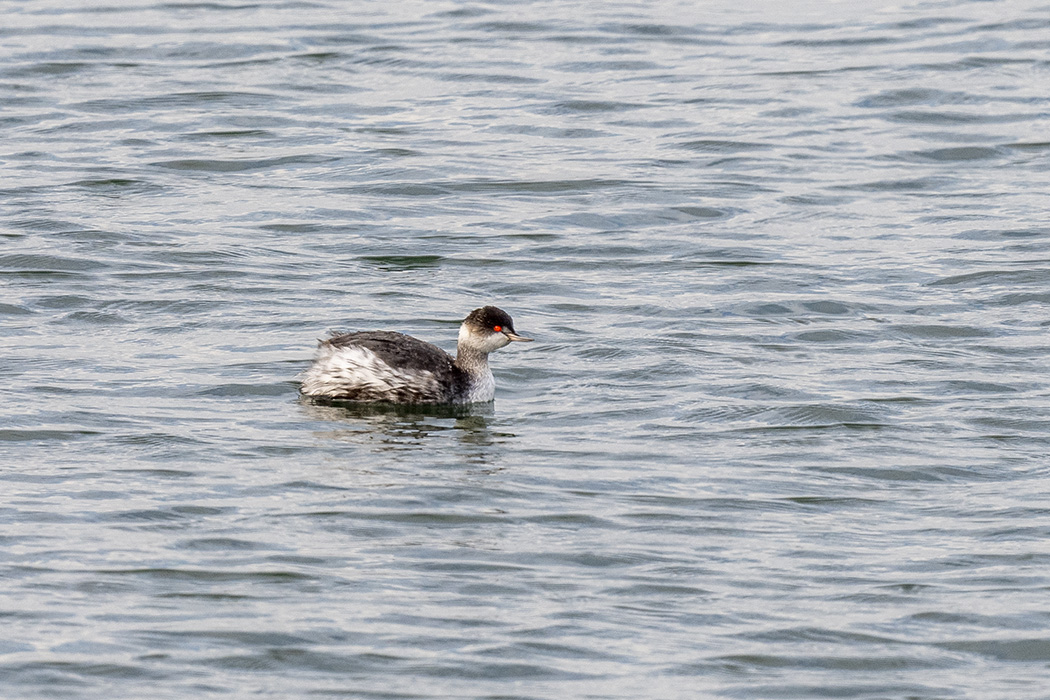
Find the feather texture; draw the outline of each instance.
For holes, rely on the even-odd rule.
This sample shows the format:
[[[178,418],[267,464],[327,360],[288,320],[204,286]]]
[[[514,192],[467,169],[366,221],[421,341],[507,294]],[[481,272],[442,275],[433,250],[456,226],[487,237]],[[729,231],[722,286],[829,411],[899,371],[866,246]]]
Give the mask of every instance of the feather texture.
[[[301,393],[312,398],[370,402],[384,402],[418,404],[457,404],[492,401],[495,393],[495,381],[488,364],[488,354],[515,340],[530,340],[515,334],[510,316],[495,307],[483,307],[472,312],[461,325],[455,359],[434,345],[404,334],[390,331],[369,331],[338,334],[320,342],[313,364],[302,376]]]

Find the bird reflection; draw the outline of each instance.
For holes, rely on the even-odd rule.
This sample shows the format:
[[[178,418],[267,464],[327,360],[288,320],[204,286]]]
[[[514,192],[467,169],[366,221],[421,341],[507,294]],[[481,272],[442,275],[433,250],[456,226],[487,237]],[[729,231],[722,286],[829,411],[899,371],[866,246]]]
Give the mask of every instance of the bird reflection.
[[[301,398],[300,403],[307,418],[334,423],[330,430],[321,431],[317,434],[327,439],[354,443],[383,453],[438,449],[434,443],[450,437],[464,449],[457,455],[471,463],[494,467],[500,451],[491,448],[514,435],[504,432],[494,432],[489,426],[495,412],[491,403],[460,405],[407,405],[326,401],[322,402]]]

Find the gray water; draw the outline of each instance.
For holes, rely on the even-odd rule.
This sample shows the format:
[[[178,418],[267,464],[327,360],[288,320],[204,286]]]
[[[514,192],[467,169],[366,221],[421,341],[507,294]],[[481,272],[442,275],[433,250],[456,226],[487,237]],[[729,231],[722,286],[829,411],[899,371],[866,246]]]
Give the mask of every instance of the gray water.
[[[0,2],[0,696],[7,698],[786,698],[1045,699],[1050,692],[1050,7],[1042,0],[889,4],[802,2],[167,2]],[[505,307],[532,342],[493,355],[497,401],[468,411],[372,410],[310,405],[298,399],[295,378],[329,329],[399,329],[453,350],[459,318],[486,302]]]

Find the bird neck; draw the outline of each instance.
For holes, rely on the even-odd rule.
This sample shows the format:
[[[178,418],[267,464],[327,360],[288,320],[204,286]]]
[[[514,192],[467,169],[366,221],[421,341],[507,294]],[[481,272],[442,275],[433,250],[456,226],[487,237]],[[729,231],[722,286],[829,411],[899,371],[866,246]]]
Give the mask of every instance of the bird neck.
[[[476,344],[466,323],[463,323],[460,328],[457,340],[457,355],[455,363],[460,369],[470,374],[481,375],[489,372],[488,363],[488,353],[479,349]]]
[[[457,355],[455,363],[460,369],[472,374],[486,373],[489,369],[488,364],[488,353],[484,353],[478,350],[461,343],[457,348]]]

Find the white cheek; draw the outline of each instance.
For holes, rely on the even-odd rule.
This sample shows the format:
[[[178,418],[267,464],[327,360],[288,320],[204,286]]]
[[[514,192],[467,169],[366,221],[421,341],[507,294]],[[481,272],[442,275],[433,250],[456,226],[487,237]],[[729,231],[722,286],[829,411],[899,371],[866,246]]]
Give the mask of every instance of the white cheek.
[[[502,333],[494,333],[485,339],[483,346],[486,352],[492,352],[509,344],[510,340]]]
[[[465,325],[460,330],[459,341],[484,353],[490,353],[507,345],[510,341],[503,333],[495,332],[492,333],[483,331],[473,330],[469,330]]]

